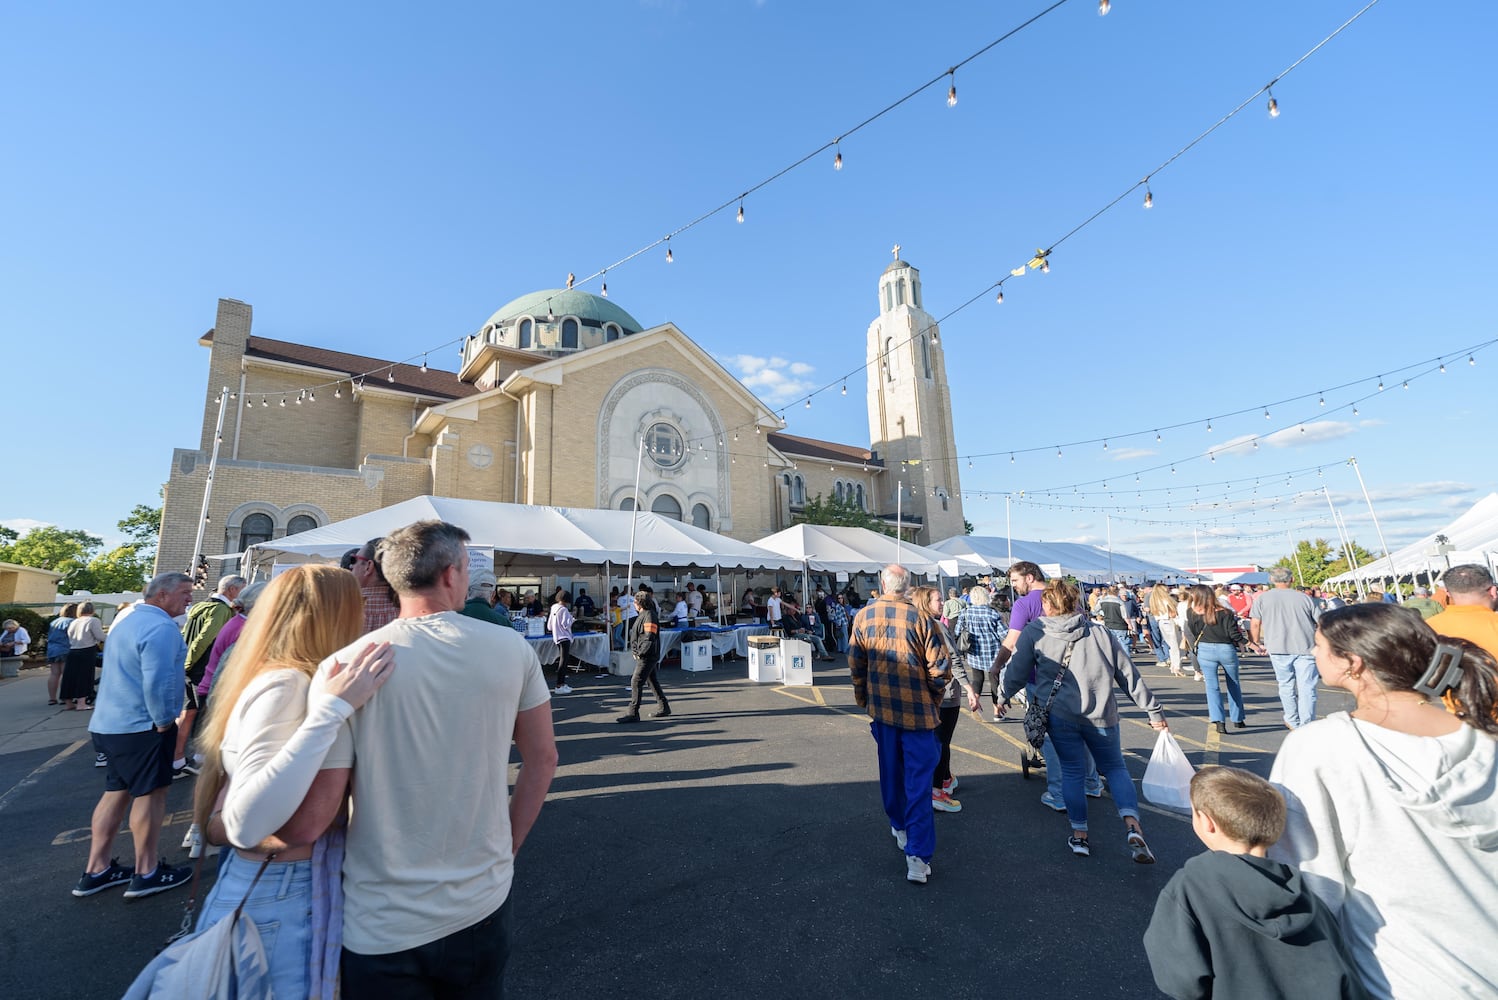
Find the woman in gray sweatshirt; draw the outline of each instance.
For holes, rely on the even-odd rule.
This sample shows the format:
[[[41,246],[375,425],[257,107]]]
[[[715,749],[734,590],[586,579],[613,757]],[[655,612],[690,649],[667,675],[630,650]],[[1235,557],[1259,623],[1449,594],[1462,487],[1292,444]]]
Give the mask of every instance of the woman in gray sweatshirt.
[[[1090,855],[1086,798],[1082,784],[1089,750],[1109,788],[1127,829],[1127,845],[1136,863],[1151,863],[1155,860],[1144,839],[1139,819],[1137,793],[1122,757],[1115,684],[1124,689],[1134,703],[1148,712],[1152,726],[1159,731],[1168,728],[1162,708],[1127,654],[1106,629],[1092,624],[1078,609],[1077,587],[1060,578],[1047,582],[1042,595],[1043,616],[1025,627],[1003,675],[1001,690],[1006,710],[1011,697],[1028,683],[1034,670],[1034,697],[1050,705],[1048,730],[1062,770],[1062,795],[1072,830],[1067,846],[1078,856]]]

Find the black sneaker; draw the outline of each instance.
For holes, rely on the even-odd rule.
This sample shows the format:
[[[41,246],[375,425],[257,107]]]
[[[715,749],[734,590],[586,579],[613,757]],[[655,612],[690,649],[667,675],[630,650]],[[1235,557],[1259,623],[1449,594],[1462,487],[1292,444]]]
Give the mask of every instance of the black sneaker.
[[[164,859],[157,867],[156,871],[149,876],[133,875],[130,880],[130,884],[123,896],[127,899],[140,898],[180,887],[187,884],[191,879],[192,870],[190,866],[175,867],[166,865]]]
[[[172,778],[174,781],[179,779],[196,776],[197,770],[190,769],[188,765],[183,765],[185,766],[173,768],[172,773]]]
[[[119,865],[116,859],[111,859],[109,866],[99,874],[84,873],[71,893],[77,897],[86,897],[107,889],[123,885],[133,880],[134,868]]]
[[[616,718],[615,722],[622,724],[636,723],[640,722],[640,715],[633,713],[629,713]]]
[[[200,774],[201,770],[201,762],[195,760],[189,756],[184,764],[182,770],[191,775],[196,776]]]
[[[668,706],[652,713],[651,718],[663,718],[671,716],[671,711]]]

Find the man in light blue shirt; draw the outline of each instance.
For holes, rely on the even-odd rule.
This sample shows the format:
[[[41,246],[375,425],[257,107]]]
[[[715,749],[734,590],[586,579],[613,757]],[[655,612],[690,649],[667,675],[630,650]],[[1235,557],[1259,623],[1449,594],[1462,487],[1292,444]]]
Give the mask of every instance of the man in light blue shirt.
[[[186,646],[174,618],[184,613],[192,592],[192,580],[184,573],[163,573],[149,581],[136,611],[107,633],[101,683],[89,728],[96,752],[107,756],[106,789],[93,814],[89,862],[72,895],[83,897],[129,882],[125,898],[136,898],[174,889],[189,882],[190,868],[169,866],[158,860],[159,839],[165,813],[167,787],[172,783],[177,718],[183,708]],[[135,866],[120,866],[111,855],[115,835],[127,813],[135,848]]]

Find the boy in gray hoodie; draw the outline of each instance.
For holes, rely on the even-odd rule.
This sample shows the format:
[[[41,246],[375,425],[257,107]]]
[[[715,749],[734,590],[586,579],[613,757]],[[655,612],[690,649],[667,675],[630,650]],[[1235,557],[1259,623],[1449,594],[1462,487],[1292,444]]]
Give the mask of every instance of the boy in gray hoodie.
[[[1240,768],[1212,767],[1200,771],[1191,779],[1193,830],[1210,851],[1187,861],[1162,890],[1143,940],[1157,986],[1176,1000],[1280,997],[1363,998],[1367,996],[1340,943],[1339,933],[1329,909],[1306,888],[1296,868],[1267,859],[1267,850],[1283,834],[1286,817],[1285,800],[1269,782]]]

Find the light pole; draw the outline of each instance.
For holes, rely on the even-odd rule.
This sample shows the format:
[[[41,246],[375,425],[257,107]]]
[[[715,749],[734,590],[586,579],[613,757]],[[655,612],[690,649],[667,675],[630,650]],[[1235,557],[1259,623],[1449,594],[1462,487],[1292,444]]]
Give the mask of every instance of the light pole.
[[[206,585],[206,558],[203,548],[214,477],[219,454],[226,411],[226,404],[231,394],[228,387],[223,387],[218,399],[218,410],[213,447],[207,472],[194,550],[193,564],[188,569],[188,575],[193,578],[195,585]],[[200,573],[204,578],[199,581]]]
[[[1403,596],[1398,583],[1398,571],[1390,550],[1385,540],[1356,458],[1354,456],[1349,458],[1348,463],[1353,468],[1358,480],[1379,538],[1379,544],[1383,549],[1388,560],[1391,573],[1391,582],[1394,588],[1398,602],[1403,604]]]

